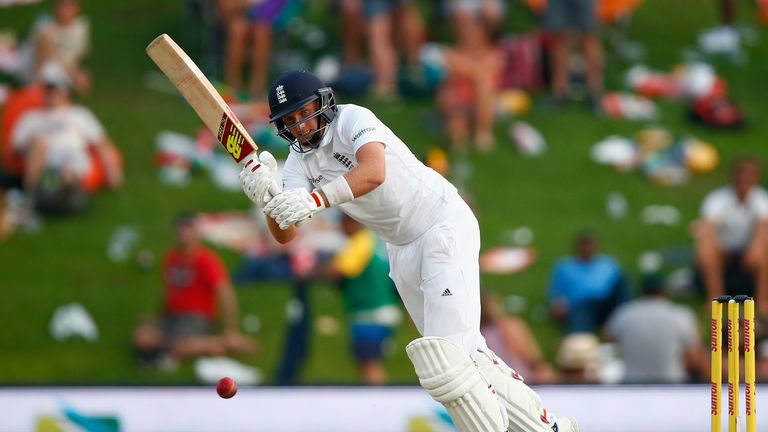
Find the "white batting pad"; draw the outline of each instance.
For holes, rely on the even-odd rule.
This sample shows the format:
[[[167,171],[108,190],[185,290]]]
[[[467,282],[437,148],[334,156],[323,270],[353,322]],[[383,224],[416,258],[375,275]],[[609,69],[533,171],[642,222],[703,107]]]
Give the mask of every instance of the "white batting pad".
[[[504,409],[499,403],[493,386],[483,377],[474,361],[459,347],[445,339],[437,337],[423,337],[413,341],[406,347],[406,351],[415,368],[416,373],[422,386],[434,399],[445,407],[459,432],[501,432],[507,429],[507,421]]]
[[[498,397],[505,409],[509,422],[508,432],[570,432],[571,428],[565,429],[555,427],[555,416],[543,408],[540,397],[529,387],[523,381],[513,370],[494,354],[478,350],[475,357],[480,370],[493,384],[496,389]]]

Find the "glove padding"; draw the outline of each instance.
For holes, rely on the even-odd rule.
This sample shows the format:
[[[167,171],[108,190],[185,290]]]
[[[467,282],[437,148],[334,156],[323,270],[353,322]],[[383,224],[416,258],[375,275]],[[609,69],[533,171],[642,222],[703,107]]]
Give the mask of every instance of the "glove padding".
[[[285,230],[290,226],[294,224],[300,225],[319,211],[325,208],[319,196],[315,197],[304,188],[299,188],[284,192],[274,197],[264,208],[264,212],[275,220],[281,230]]]
[[[264,208],[271,199],[282,192],[282,179],[277,167],[277,162],[272,154],[264,150],[260,155],[253,154],[246,159],[239,175],[242,188],[248,198],[260,208]]]

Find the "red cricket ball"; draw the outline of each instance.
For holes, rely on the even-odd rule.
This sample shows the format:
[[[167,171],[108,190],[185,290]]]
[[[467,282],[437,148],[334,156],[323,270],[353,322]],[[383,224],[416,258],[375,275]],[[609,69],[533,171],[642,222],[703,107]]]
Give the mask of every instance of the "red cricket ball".
[[[216,389],[218,394],[221,398],[228,399],[232,397],[236,394],[237,390],[237,384],[233,379],[228,377],[223,377],[218,383]]]

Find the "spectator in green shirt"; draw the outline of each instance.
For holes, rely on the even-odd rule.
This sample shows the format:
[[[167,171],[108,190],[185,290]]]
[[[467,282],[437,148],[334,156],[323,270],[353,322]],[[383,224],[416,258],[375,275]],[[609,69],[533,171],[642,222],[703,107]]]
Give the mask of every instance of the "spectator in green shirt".
[[[341,223],[342,230],[348,238],[347,244],[331,259],[328,265],[319,271],[320,275],[338,280],[343,298],[344,307],[348,317],[352,352],[359,367],[364,382],[369,385],[381,385],[386,383],[387,375],[382,363],[384,348],[389,341],[394,329],[401,321],[401,313],[394,284],[389,277],[389,265],[384,244],[377,236],[349,216],[343,215]]]

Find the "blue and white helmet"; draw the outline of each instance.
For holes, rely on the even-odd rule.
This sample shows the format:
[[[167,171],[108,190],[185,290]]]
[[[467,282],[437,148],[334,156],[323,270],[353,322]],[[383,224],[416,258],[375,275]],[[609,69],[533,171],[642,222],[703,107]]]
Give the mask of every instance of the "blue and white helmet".
[[[318,77],[311,73],[304,71],[290,71],[281,75],[272,83],[268,97],[270,109],[270,121],[276,125],[278,135],[287,140],[295,151],[302,153],[309,151],[318,147],[326,129],[334,119],[337,109],[332,89],[324,84]],[[290,131],[288,126],[293,127],[319,116],[322,122],[305,143],[299,143],[299,137],[294,136]],[[320,100],[319,108],[315,112],[298,123],[286,126],[281,117],[283,117],[299,109],[305,105],[316,100]]]

